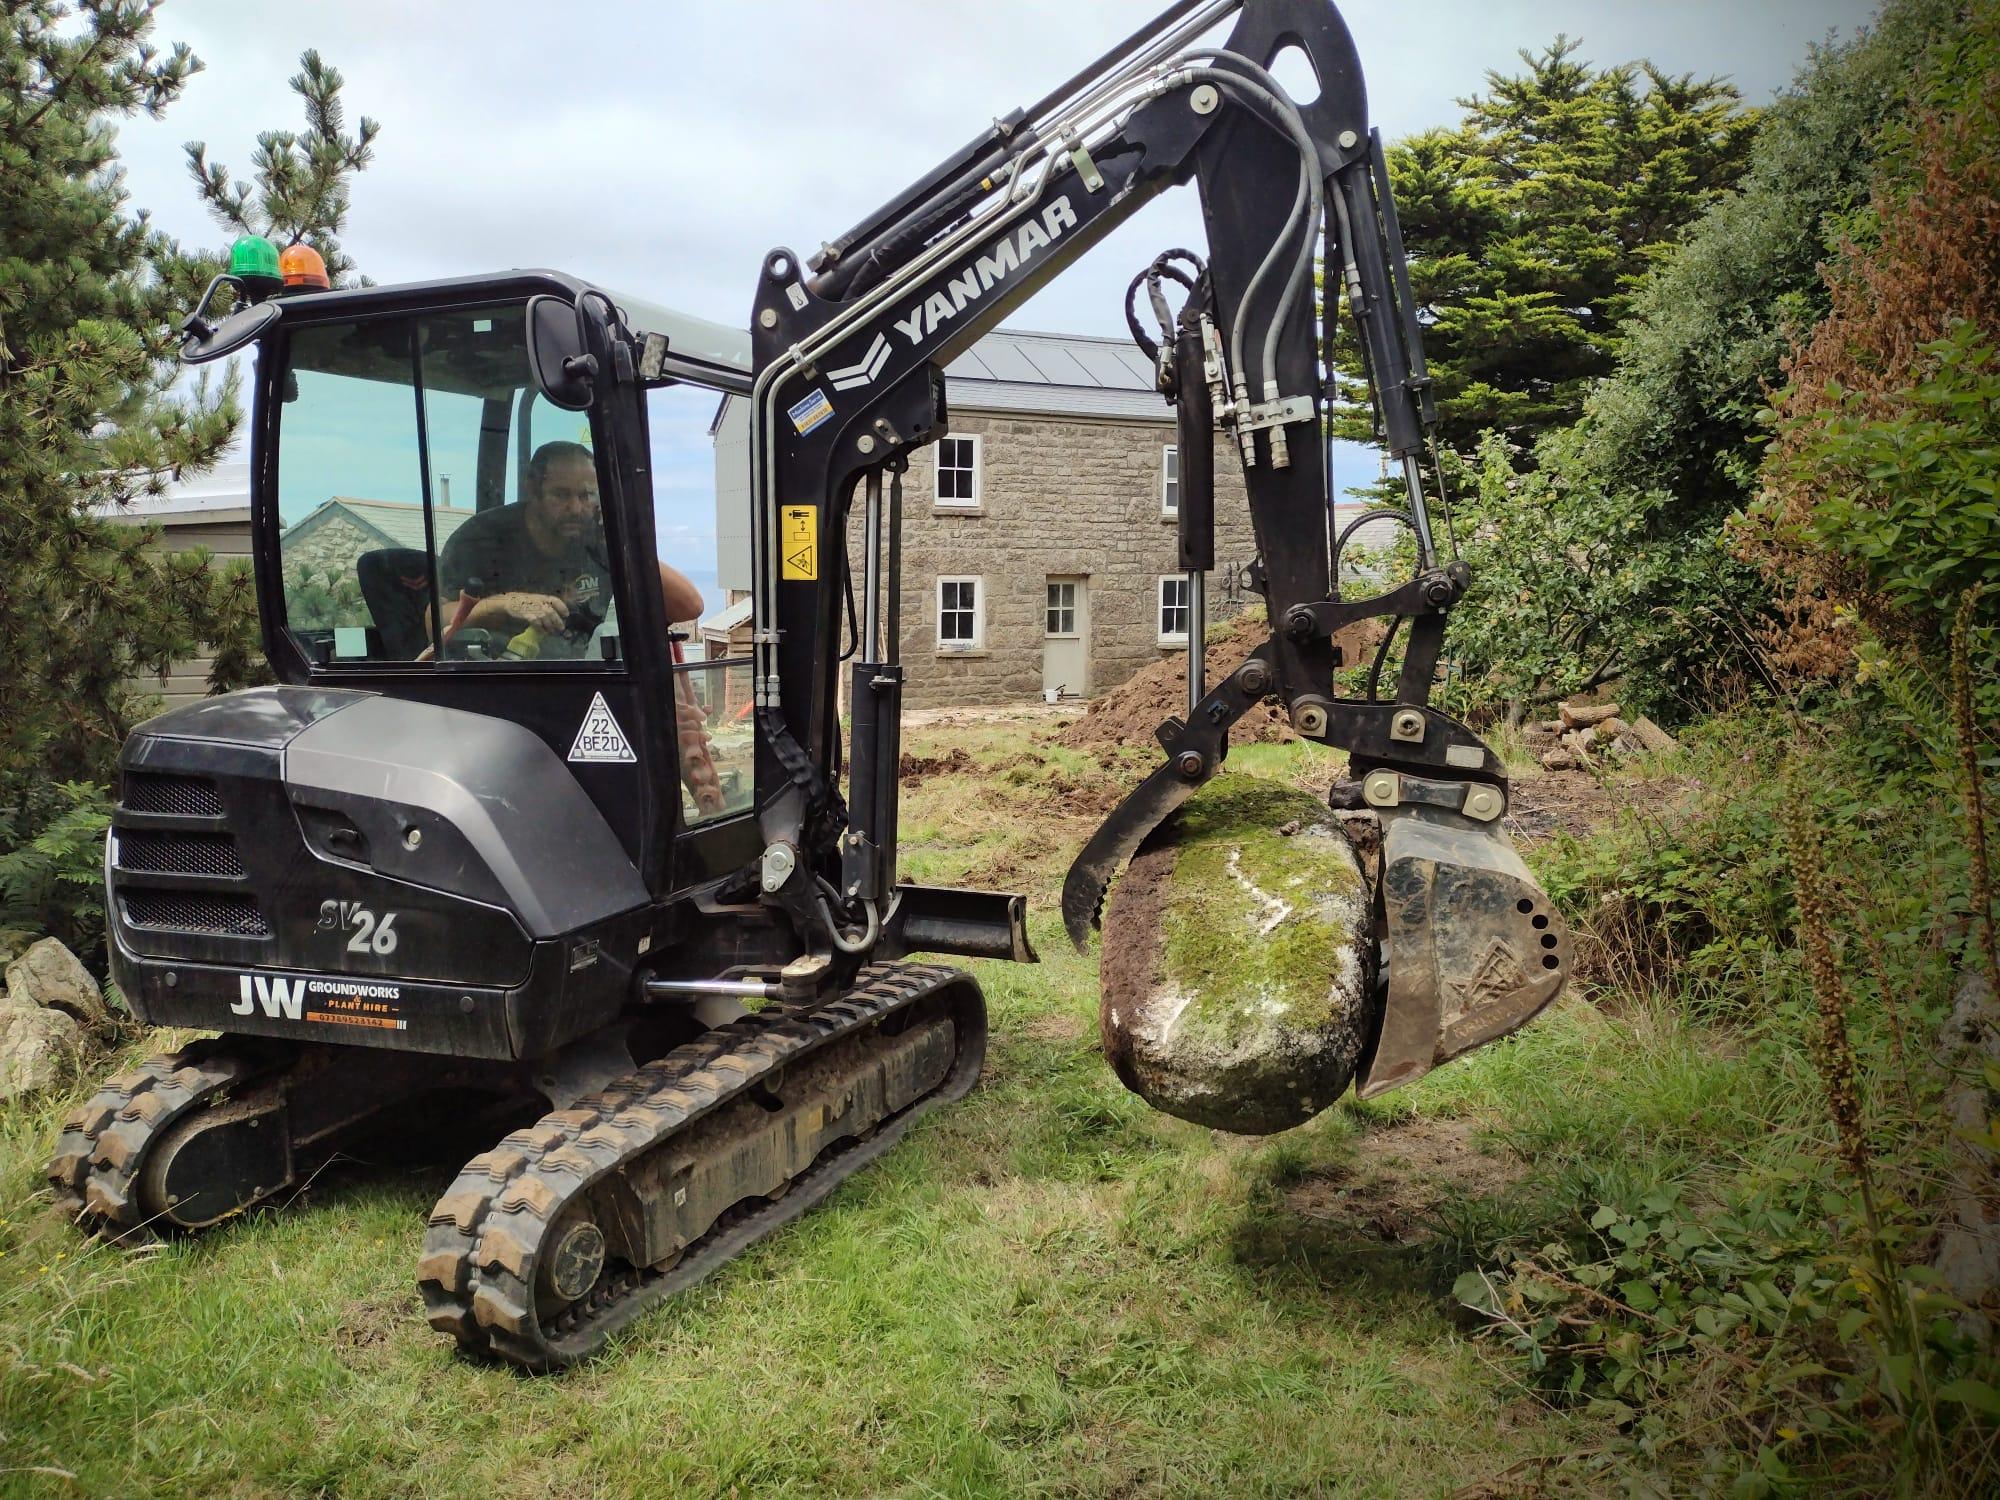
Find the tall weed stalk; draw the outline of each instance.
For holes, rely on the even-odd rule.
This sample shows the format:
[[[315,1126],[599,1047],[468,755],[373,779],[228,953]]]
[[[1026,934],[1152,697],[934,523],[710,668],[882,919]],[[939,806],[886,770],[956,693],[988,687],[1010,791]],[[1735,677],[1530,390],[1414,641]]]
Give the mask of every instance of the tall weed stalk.
[[[1986,834],[1985,798],[1972,682],[1971,643],[1974,615],[1983,590],[1967,590],[1956,614],[1951,636],[1952,716],[1960,786],[1970,854],[1974,930],[1981,947],[1990,994],[2000,1001],[2000,939],[1996,939],[1993,889]]]
[[[1928,1348],[1917,1322],[1909,1284],[1894,1249],[1894,1234],[1881,1209],[1873,1167],[1873,1151],[1863,1119],[1857,1065],[1846,1022],[1852,1002],[1835,952],[1823,850],[1810,799],[1807,767],[1794,763],[1784,810],[1784,830],[1794,883],[1800,939],[1820,1022],[1811,1049],[1823,1082],[1840,1154],[1857,1188],[1871,1273],[1865,1280],[1878,1327],[1877,1376],[1882,1392],[1905,1419],[1904,1436],[1912,1464],[1902,1472],[1919,1487],[1942,1468],[1942,1449],[1930,1385]]]

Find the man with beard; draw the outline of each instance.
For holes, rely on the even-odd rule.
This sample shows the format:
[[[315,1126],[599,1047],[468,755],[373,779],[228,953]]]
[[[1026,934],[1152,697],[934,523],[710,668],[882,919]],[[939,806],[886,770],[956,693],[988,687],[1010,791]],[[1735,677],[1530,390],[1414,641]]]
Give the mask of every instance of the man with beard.
[[[540,446],[526,463],[520,502],[485,510],[464,523],[449,539],[438,562],[441,597],[454,601],[447,636],[470,627],[510,638],[510,654],[540,658],[582,656],[594,628],[609,611],[612,593],[594,456],[581,444],[557,440]],[[701,812],[719,811],[723,799],[709,747],[704,715],[682,674],[675,674],[682,775]],[[686,577],[662,561],[658,564],[668,621],[699,619],[704,604],[699,592]]]
[[[601,621],[610,605],[611,589],[594,457],[582,444],[558,440],[538,447],[526,465],[520,502],[483,511],[462,525],[446,543],[439,561],[441,595],[450,602],[448,632],[477,628],[510,637],[530,628],[539,634],[538,655],[580,656],[590,632],[569,636],[573,611],[583,620]],[[658,566],[669,621],[699,619],[704,600],[688,579],[664,562]]]

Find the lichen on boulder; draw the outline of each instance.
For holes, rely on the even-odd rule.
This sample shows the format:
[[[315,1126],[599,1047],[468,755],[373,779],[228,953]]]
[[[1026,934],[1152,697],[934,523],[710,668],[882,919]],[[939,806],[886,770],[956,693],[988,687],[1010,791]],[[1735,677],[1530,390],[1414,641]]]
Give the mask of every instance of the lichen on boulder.
[[[1358,860],[1338,819],[1312,794],[1266,779],[1228,774],[1217,776],[1151,837],[1113,891],[1104,919],[1100,1024],[1105,1054],[1125,1085],[1165,1113],[1241,1134],[1265,1134],[1297,1126],[1333,1103],[1348,1086],[1365,1039],[1371,1012],[1372,901]]]

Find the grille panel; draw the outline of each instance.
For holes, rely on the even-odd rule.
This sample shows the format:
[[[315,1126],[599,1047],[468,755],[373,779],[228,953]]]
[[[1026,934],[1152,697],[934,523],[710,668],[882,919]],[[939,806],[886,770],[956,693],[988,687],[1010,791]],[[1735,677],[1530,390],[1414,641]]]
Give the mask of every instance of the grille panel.
[[[137,926],[237,937],[269,937],[270,928],[254,899],[249,897],[201,892],[168,892],[142,891],[123,893],[121,897],[127,923]]]
[[[213,781],[198,777],[135,772],[125,775],[121,799],[127,810],[143,813],[211,817],[222,816],[224,809],[220,795]]]
[[[122,829],[117,832],[118,868],[132,872],[186,874],[219,877],[242,877],[245,873],[231,836],[223,834],[166,832]]]

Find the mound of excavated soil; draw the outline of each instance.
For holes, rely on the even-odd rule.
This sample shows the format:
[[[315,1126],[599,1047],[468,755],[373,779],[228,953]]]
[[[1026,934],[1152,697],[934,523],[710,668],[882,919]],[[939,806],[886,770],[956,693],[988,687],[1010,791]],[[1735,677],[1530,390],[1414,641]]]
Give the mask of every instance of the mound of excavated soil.
[[[1125,682],[1090,700],[1084,714],[1055,735],[1058,743],[1071,748],[1092,749],[1115,745],[1149,748],[1155,745],[1154,731],[1165,718],[1186,716],[1186,665],[1184,656],[1174,655],[1142,669]],[[1206,678],[1211,685],[1239,667],[1269,635],[1262,605],[1252,605],[1209,635],[1205,656]],[[1231,744],[1287,741],[1297,737],[1280,708],[1274,703],[1258,703],[1231,728]],[[1366,620],[1336,635],[1345,663],[1351,666],[1380,639],[1378,623]]]

